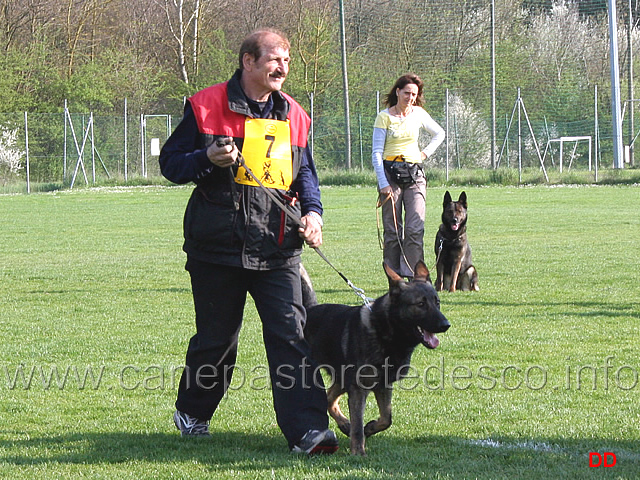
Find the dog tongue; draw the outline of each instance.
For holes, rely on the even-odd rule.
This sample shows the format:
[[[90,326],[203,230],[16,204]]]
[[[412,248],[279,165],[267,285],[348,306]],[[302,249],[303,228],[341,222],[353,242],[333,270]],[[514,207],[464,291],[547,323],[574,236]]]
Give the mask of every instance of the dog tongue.
[[[459,227],[459,225],[457,224],[453,224],[452,223],[451,228],[453,231],[457,231]]]
[[[434,349],[438,347],[440,342],[436,335],[426,331],[423,331],[423,344],[427,347],[431,349]]]

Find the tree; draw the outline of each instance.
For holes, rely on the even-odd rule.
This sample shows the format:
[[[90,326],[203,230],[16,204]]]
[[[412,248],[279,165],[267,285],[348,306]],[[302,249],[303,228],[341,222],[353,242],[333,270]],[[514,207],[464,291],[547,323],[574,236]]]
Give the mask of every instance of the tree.
[[[189,74],[187,70],[187,60],[188,42],[191,41],[192,46],[192,65],[197,65],[197,58],[198,18],[200,14],[200,0],[162,0],[162,3],[158,0],[158,4],[162,7],[166,15],[167,24],[170,32],[175,42],[175,48],[181,79],[185,84],[189,84]]]
[[[202,36],[199,43],[201,51],[198,56],[198,69],[188,93],[193,93],[198,90],[213,84],[225,81],[230,78],[237,66],[237,62],[236,53],[228,47],[225,32],[219,28],[215,30],[207,30],[207,34]]]
[[[65,11],[65,37],[67,53],[67,76],[71,78],[76,61],[78,55],[83,51],[93,53],[93,44],[98,26],[104,12],[108,10],[109,6],[114,0],[67,0]]]
[[[582,119],[591,112],[579,98],[590,98],[593,86],[603,80],[598,74],[607,70],[607,32],[603,26],[581,16],[576,5],[561,0],[554,3],[548,15],[544,13],[533,18],[526,37],[528,41],[527,56],[537,91],[543,95],[539,98],[545,100],[538,106],[544,106],[546,114],[552,114],[556,120]]]
[[[337,40],[337,15],[335,3],[328,3],[324,1],[293,0],[291,5],[296,17],[294,23],[295,27],[290,36],[294,61],[290,75],[292,84],[295,84],[295,89],[307,95],[311,94],[315,96],[324,94],[328,88],[339,75],[339,68],[340,61]]]

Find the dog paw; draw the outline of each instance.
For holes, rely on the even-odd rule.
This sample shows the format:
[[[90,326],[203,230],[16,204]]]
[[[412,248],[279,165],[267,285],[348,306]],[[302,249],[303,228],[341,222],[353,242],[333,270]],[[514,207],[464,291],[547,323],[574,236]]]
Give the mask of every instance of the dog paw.
[[[355,449],[351,449],[351,454],[355,456],[355,455],[362,456],[366,456],[366,453],[363,447],[362,449],[359,448]]]
[[[376,420],[372,420],[367,423],[364,429],[364,433],[367,438],[386,429],[390,427],[392,421],[385,421],[381,419]]]
[[[374,420],[373,420],[369,422],[368,422],[364,429],[364,434],[366,438],[367,438],[377,433],[383,429],[379,427],[378,422]]]
[[[351,429],[350,424],[348,421],[347,423],[339,424],[338,425],[339,428],[342,433],[347,436],[350,436],[350,431]]]

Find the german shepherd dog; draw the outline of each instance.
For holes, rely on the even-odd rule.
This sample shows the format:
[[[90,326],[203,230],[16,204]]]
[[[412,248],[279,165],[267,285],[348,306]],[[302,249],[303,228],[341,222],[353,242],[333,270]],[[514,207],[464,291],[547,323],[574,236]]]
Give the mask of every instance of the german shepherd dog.
[[[416,266],[413,280],[407,283],[387,265],[383,265],[389,282],[389,291],[369,305],[355,306],[336,304],[317,304],[308,274],[301,268],[304,301],[307,312],[307,320],[304,331],[305,336],[311,347],[311,355],[314,361],[331,375],[331,384],[327,390],[328,412],[345,435],[350,436],[350,452],[355,455],[365,455],[365,438],[388,428],[391,424],[391,407],[392,383],[406,376],[409,372],[411,356],[416,346],[422,343],[426,348],[435,349],[440,343],[435,334],[444,332],[450,327],[450,323],[441,312],[438,296],[430,281],[429,272],[424,262],[420,261]],[[364,424],[364,417],[366,398],[372,390],[375,395],[379,410],[379,418]],[[341,412],[339,400],[344,393],[348,393],[349,419]]]
[[[466,231],[467,215],[467,198],[464,190],[460,195],[457,201],[453,201],[449,191],[444,194],[442,217],[442,222],[437,233],[435,241],[436,266],[437,274],[435,287],[437,291],[448,290],[453,293],[457,290],[468,291],[479,291],[478,274],[472,263],[471,249],[468,243]]]

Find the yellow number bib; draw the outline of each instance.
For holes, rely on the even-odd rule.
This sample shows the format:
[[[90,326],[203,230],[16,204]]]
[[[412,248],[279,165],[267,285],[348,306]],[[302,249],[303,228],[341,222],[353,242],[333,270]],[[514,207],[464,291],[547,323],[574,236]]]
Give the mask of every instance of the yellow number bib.
[[[279,189],[288,190],[292,182],[292,160],[289,122],[270,119],[259,119],[247,118],[245,122],[245,131],[242,154],[248,167],[253,173],[262,182],[265,187]],[[241,165],[238,169],[235,181],[240,184],[259,186]]]

